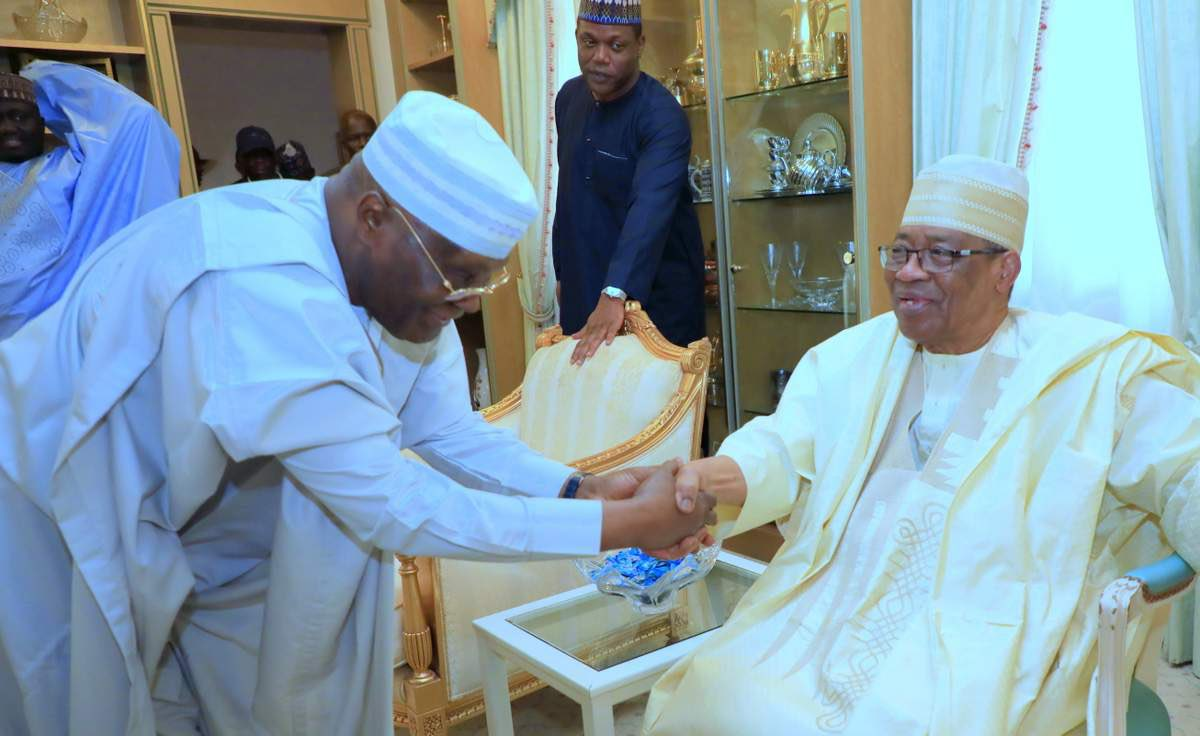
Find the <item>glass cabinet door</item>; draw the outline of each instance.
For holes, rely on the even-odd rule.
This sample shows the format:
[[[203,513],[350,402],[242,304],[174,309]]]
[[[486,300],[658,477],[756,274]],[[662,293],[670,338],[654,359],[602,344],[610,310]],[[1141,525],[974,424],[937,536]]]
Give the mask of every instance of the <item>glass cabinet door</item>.
[[[854,227],[846,4],[819,0],[707,0],[710,69],[708,81],[719,148],[719,216],[724,246],[724,274],[733,367],[731,380],[734,427],[773,411],[792,370],[806,350],[852,323],[858,299],[852,242]]]
[[[714,348],[707,387],[706,432],[708,444],[702,450],[707,454],[728,434],[725,391],[732,379],[726,376],[723,344],[722,311],[718,281],[718,254],[720,238],[714,202],[713,142],[708,105],[708,86],[706,82],[703,13],[702,0],[642,0],[643,31],[647,39],[641,65],[643,71],[663,83],[679,101],[691,126],[693,147],[689,169],[691,188],[705,248],[705,303],[707,334]]]

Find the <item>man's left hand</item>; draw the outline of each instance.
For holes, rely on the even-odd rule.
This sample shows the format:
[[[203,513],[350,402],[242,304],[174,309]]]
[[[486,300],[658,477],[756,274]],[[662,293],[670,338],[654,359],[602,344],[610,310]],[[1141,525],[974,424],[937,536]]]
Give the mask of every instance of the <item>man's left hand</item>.
[[[575,498],[590,500],[618,500],[631,498],[639,486],[649,478],[658,468],[657,466],[639,466],[614,471],[601,475],[594,475],[583,478]]]
[[[625,304],[622,300],[602,294],[598,303],[583,329],[571,336],[579,341],[571,357],[571,364],[580,366],[595,354],[601,343],[611,344],[624,322]]]

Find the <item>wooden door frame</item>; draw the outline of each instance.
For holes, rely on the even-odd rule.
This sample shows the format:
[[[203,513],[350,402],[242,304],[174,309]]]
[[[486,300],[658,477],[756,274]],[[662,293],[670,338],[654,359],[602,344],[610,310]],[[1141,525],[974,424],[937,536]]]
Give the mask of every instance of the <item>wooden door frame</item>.
[[[325,15],[288,12],[289,3],[261,0],[237,3],[252,8],[223,6],[221,0],[175,0],[175,2],[150,2],[146,4],[146,52],[155,96],[161,111],[179,139],[181,158],[180,167],[181,193],[185,196],[199,191],[197,175],[191,153],[191,137],[174,33],[175,18],[189,16],[203,16],[229,19],[312,24],[321,26],[330,33],[335,99],[339,112],[351,109],[362,109],[378,119],[379,113],[375,90],[366,5],[361,3],[361,13],[354,12],[358,3],[346,0],[338,5],[341,14]]]

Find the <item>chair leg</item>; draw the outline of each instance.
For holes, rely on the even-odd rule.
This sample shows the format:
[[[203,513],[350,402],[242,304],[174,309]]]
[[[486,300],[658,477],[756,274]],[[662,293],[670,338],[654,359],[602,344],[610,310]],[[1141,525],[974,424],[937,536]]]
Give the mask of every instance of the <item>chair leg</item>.
[[[416,716],[411,723],[410,732],[412,736],[446,736],[447,732],[447,723],[444,709],[439,712]]]
[[[412,671],[412,676],[403,683],[405,704],[411,732],[415,736],[445,736],[448,728],[447,708],[448,700],[448,689],[445,682],[433,668],[433,644],[432,633],[421,606],[416,564],[412,557],[397,555],[403,595],[403,647],[407,661]]]

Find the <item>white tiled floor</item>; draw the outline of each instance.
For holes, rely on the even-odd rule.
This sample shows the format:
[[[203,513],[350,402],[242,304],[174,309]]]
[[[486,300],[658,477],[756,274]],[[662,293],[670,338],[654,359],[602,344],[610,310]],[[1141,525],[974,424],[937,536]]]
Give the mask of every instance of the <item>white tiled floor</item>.
[[[521,736],[579,736],[582,732],[582,720],[579,708],[574,702],[548,687],[519,701],[514,708],[515,733]],[[1160,670],[1158,692],[1166,704],[1171,715],[1173,727],[1173,736],[1200,736],[1200,679],[1194,675],[1191,666],[1172,667],[1163,662]],[[646,700],[646,695],[619,705],[616,711],[616,736],[639,736]],[[487,736],[485,720],[481,717],[452,728],[449,736]]]
[[[1195,675],[1191,665],[1173,667],[1163,662],[1160,667],[1157,692],[1167,706],[1172,722],[1172,736],[1200,736],[1200,678]]]

